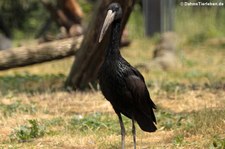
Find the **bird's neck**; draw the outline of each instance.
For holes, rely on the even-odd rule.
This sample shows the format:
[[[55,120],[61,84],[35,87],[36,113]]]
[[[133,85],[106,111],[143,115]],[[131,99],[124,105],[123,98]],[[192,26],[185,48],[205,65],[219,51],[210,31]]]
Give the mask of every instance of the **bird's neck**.
[[[121,26],[121,20],[117,20],[113,22],[112,27],[110,40],[109,43],[110,41],[109,45],[106,55],[107,57],[111,57],[120,55],[119,46],[120,48],[120,36],[121,32],[120,34]]]

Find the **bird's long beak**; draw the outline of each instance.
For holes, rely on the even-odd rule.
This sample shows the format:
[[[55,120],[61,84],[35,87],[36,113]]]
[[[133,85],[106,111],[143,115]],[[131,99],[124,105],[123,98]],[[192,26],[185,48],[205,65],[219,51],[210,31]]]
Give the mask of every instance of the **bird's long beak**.
[[[106,17],[103,24],[103,27],[102,27],[99,39],[99,44],[101,42],[108,28],[113,21],[115,16],[115,12],[111,11],[113,10],[108,10]]]

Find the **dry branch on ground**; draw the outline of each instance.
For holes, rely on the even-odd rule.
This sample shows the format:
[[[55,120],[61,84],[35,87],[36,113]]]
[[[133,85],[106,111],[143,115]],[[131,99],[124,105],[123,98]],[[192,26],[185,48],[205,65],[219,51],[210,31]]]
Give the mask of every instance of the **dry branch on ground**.
[[[64,39],[46,43],[38,45],[14,48],[9,50],[0,51],[0,70],[4,70],[8,69],[13,68],[30,65],[58,59],[74,55],[79,48],[80,48],[80,44],[83,38],[83,36],[81,36],[75,39],[73,38]]]

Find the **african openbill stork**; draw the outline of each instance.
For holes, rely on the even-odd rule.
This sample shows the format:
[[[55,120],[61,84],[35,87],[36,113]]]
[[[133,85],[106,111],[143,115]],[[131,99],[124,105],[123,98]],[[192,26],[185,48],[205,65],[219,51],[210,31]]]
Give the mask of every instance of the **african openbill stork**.
[[[115,112],[118,116],[121,129],[121,137],[122,149],[126,148],[125,147],[125,128],[122,119],[121,114],[125,115],[132,120],[132,131],[134,144],[134,148],[136,148],[136,138],[135,121],[139,124],[140,128],[144,131],[153,132],[157,129],[155,125],[156,119],[153,111],[156,107],[151,99],[148,91],[143,77],[140,72],[129,64],[121,55],[119,50],[120,38],[121,27],[122,15],[122,9],[119,3],[113,3],[109,5],[106,17],[99,38],[100,43],[111,23],[111,34],[109,44],[106,50],[105,59],[100,69],[99,74],[99,82],[101,90],[106,99],[111,103],[113,108]]]

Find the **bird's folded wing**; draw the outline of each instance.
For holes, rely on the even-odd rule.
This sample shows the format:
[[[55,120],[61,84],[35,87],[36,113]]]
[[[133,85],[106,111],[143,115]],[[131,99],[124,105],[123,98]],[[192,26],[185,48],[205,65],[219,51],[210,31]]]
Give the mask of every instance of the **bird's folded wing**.
[[[153,112],[153,108],[157,108],[151,99],[148,91],[142,76],[141,77],[136,74],[130,74],[125,78],[126,82],[126,85],[130,92],[131,93],[133,102],[135,103],[138,109],[139,109],[145,114],[152,117],[155,122],[155,118],[151,116],[154,115]],[[139,74],[141,75],[140,72]]]

